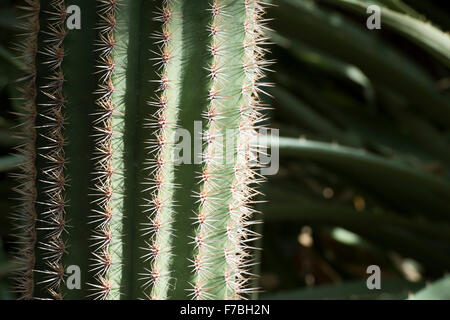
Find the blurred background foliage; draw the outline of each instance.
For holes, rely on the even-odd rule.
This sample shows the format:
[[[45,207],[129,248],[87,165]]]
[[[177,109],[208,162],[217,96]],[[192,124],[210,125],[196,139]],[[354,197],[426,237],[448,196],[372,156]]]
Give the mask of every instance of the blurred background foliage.
[[[271,105],[271,126],[280,130],[280,171],[263,186],[268,201],[261,205],[264,220],[259,284],[262,292],[259,298],[302,299],[394,299],[417,298],[450,299],[450,199],[450,39],[446,31],[450,30],[450,16],[447,1],[416,0],[275,0],[269,10],[271,51],[267,58],[276,61],[267,80],[275,84],[268,92],[267,103]],[[14,204],[13,182],[9,174],[20,159],[12,156],[16,126],[14,81],[18,78],[20,65],[14,57],[13,44],[17,30],[15,6],[22,1],[1,0],[0,8],[0,298],[14,298],[7,290],[7,276],[12,267],[9,257],[11,249],[10,224],[7,217]],[[366,26],[368,4],[378,4],[382,9],[380,30],[369,30]],[[366,284],[368,265],[378,265],[381,269],[381,290],[368,290]]]

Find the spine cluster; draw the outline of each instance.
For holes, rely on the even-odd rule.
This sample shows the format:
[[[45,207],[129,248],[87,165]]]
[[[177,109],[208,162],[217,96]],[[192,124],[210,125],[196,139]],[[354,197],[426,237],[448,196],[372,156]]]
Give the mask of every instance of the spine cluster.
[[[166,299],[171,280],[172,240],[173,235],[172,224],[175,215],[174,190],[174,176],[175,172],[174,153],[177,124],[180,105],[180,77],[182,46],[182,0],[168,0],[163,2],[163,6],[155,19],[162,23],[162,30],[153,35],[159,48],[159,52],[155,52],[157,58],[153,59],[157,68],[159,88],[155,98],[149,102],[150,107],[157,109],[149,125],[154,131],[154,139],[148,142],[151,155],[147,163],[150,174],[149,187],[145,191],[151,195],[148,200],[148,206],[145,211],[148,215],[148,221],[144,227],[144,235],[148,237],[146,252],[143,259],[150,264],[142,278],[146,288],[151,287],[149,297],[153,299]]]
[[[35,164],[36,154],[35,150],[36,134],[35,126],[37,114],[36,103],[36,57],[38,49],[39,18],[40,4],[38,0],[27,0],[26,5],[20,8],[24,13],[20,20],[23,23],[19,26],[23,32],[21,41],[16,49],[20,53],[24,68],[23,85],[20,89],[21,93],[21,112],[19,116],[22,120],[19,136],[21,143],[17,148],[17,152],[26,159],[20,166],[18,172],[15,177],[19,184],[14,189],[19,196],[19,205],[13,216],[15,222],[17,242],[17,251],[16,256],[19,266],[14,275],[15,283],[15,290],[18,294],[20,299],[31,299],[33,295],[34,281],[33,271],[35,263],[35,256],[34,249],[36,242],[36,231],[35,226],[37,218],[35,204],[37,196],[36,183],[36,169]]]
[[[45,159],[47,164],[43,171],[44,178],[42,182],[44,183],[45,204],[46,210],[40,214],[39,220],[45,223],[41,229],[44,233],[45,242],[39,243],[39,248],[43,251],[46,269],[38,271],[44,274],[45,280],[42,281],[53,299],[62,299],[61,286],[65,272],[62,260],[66,250],[66,245],[62,235],[66,229],[66,220],[65,216],[66,202],[64,191],[66,185],[66,181],[64,172],[66,161],[64,150],[65,141],[63,131],[65,120],[64,114],[65,98],[63,94],[64,76],[62,65],[65,54],[63,43],[67,33],[65,26],[66,16],[66,8],[63,0],[53,0],[50,5],[51,9],[48,13],[50,17],[48,27],[42,32],[47,35],[42,53],[45,61],[43,63],[49,72],[44,85],[40,88],[46,100],[38,105],[40,115],[44,118],[43,135],[47,142],[46,146],[40,147],[40,155]]]
[[[96,93],[98,97],[96,103],[99,108],[95,115],[94,125],[96,144],[96,150],[94,160],[96,164],[95,171],[95,197],[94,204],[98,207],[94,211],[91,222],[95,225],[93,239],[93,262],[91,270],[96,278],[96,283],[91,285],[94,292],[93,297],[97,299],[107,299],[113,289],[113,284],[110,280],[109,274],[113,263],[113,258],[111,252],[112,235],[111,224],[114,211],[112,205],[113,190],[112,181],[114,172],[113,159],[114,152],[113,143],[113,117],[115,110],[113,99],[114,90],[113,75],[115,71],[115,64],[114,55],[116,48],[115,32],[117,28],[117,19],[116,15],[120,0],[98,0],[99,31],[98,50],[100,59],[98,63],[99,87]]]

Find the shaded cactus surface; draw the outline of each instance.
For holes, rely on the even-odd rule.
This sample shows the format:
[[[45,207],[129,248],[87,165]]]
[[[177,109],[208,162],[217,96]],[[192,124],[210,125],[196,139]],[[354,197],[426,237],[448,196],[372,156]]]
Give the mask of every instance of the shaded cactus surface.
[[[164,0],[97,0],[27,0],[24,9],[24,32],[19,46],[26,69],[22,82],[22,126],[23,142],[18,150],[26,159],[17,175],[20,204],[14,216],[17,226],[19,270],[15,276],[15,289],[22,299],[40,298],[63,299],[169,299],[234,299],[247,298],[255,289],[252,285],[252,268],[255,263],[253,242],[259,237],[253,226],[258,223],[253,203],[259,194],[256,187],[262,180],[258,172],[258,156],[253,142],[261,125],[263,105],[260,99],[264,83],[260,80],[269,63],[263,59],[265,48],[263,4],[256,0]],[[68,8],[74,4],[81,9],[81,29],[68,29]],[[81,273],[81,288],[70,288],[67,266],[78,266]],[[190,148],[179,149],[180,137]]]

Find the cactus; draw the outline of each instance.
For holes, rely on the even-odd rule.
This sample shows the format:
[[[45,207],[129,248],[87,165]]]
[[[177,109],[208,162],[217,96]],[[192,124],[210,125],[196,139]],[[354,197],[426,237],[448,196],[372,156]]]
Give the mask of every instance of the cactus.
[[[141,299],[236,299],[247,298],[256,288],[252,287],[253,241],[257,238],[254,200],[260,193],[256,187],[263,180],[257,172],[258,158],[253,142],[261,125],[263,105],[260,98],[264,84],[260,80],[269,63],[264,60],[264,5],[258,0],[77,0],[26,0],[23,33],[19,48],[26,68],[22,88],[22,145],[17,149],[25,158],[17,175],[20,204],[15,212],[18,268],[15,275],[15,290],[21,299]],[[67,25],[69,15],[67,9],[72,4],[81,8],[81,29],[70,30]],[[81,273],[81,288],[69,288],[67,266],[79,266]],[[184,130],[190,151],[180,149],[179,128]],[[194,161],[180,163],[178,155]]]

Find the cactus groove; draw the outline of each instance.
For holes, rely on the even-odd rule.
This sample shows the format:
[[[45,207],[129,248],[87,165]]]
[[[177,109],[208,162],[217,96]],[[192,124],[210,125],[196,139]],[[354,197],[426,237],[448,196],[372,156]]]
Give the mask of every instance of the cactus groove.
[[[12,217],[16,223],[17,259],[20,265],[14,277],[15,291],[20,299],[243,299],[255,292],[252,269],[257,262],[253,254],[253,242],[261,236],[252,228],[258,222],[253,204],[260,193],[256,186],[264,180],[258,173],[258,151],[254,143],[263,119],[260,95],[265,84],[260,81],[269,63],[264,58],[266,40],[263,3],[258,0],[96,0],[27,0],[23,9],[23,32],[18,48],[25,66],[22,88],[21,133],[23,142],[17,149],[25,158],[17,173],[18,208]],[[81,29],[70,30],[66,24],[70,4],[81,8]],[[81,272],[81,288],[73,288],[73,278],[67,267],[77,265]],[[190,148],[181,148],[181,142]]]

